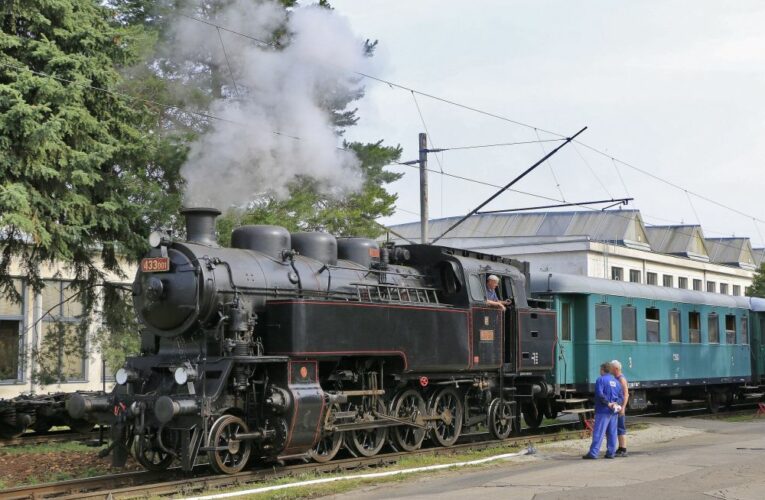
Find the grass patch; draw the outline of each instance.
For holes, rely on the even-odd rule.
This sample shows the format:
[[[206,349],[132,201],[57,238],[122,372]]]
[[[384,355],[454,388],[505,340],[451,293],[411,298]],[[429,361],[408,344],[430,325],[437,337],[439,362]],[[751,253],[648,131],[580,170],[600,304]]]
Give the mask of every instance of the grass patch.
[[[295,483],[317,479],[369,473],[383,472],[437,465],[446,465],[461,462],[475,460],[492,456],[520,451],[526,446],[497,446],[481,450],[472,450],[451,454],[437,453],[404,457],[396,463],[388,466],[346,472],[338,474],[304,474],[297,476],[286,477],[249,485],[245,488],[237,488],[209,491],[204,494],[229,492]],[[326,495],[342,493],[363,487],[389,483],[397,483],[428,474],[441,473],[452,469],[448,468],[436,471],[427,471],[379,478],[346,480],[322,484],[297,487],[247,496],[247,498],[252,498],[272,500],[284,500],[302,498],[313,498]],[[493,465],[489,463],[467,467],[483,467]]]
[[[0,451],[0,455],[17,455],[38,454],[62,452],[97,453],[97,448],[89,446],[79,442],[73,441],[69,442],[48,443],[5,447]]]

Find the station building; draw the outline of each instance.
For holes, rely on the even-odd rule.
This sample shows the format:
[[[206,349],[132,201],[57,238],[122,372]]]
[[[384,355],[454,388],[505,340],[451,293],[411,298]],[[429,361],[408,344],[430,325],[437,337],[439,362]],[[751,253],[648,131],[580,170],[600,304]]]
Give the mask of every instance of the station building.
[[[554,272],[625,281],[667,287],[696,290],[740,296],[745,294],[762,259],[763,251],[754,252],[749,238],[707,238],[699,225],[646,226],[638,210],[535,212],[500,214],[476,214],[436,242],[443,245],[500,255],[530,262],[532,273]],[[413,241],[420,241],[420,222],[391,226],[398,235]],[[429,236],[432,240],[458,221],[460,216],[429,221]],[[401,243],[405,240],[391,233],[390,239]]]
[[[83,306],[71,284],[73,279],[72,272],[63,263],[47,265],[40,270],[46,286],[37,294],[28,283],[22,270],[17,264],[11,267],[11,273],[17,290],[22,297],[21,304],[0,296],[0,399],[9,399],[24,393],[42,394],[86,390],[100,390],[104,387],[110,388],[116,367],[107,366],[96,344],[93,340],[100,323],[96,317],[92,322],[83,349],[70,349],[61,344],[57,350],[51,350],[50,336],[56,335],[55,339],[77,335],[77,327],[82,320]],[[106,276],[109,282],[129,285],[136,271],[135,266],[124,264],[123,270],[127,278],[111,275]],[[40,384],[41,378],[34,375],[41,372],[54,373],[53,381],[44,385]],[[47,357],[34,355],[42,350],[46,344]],[[50,340],[44,344],[46,337]]]

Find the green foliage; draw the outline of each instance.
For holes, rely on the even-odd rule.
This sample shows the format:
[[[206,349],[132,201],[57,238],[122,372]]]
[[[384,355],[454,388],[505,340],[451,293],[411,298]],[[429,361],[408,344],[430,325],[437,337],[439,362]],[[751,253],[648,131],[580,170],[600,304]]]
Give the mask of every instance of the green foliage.
[[[16,261],[36,292],[44,286],[39,271],[46,262],[63,261],[69,265],[87,312],[92,312],[97,301],[97,289],[110,272],[120,276],[120,259],[135,259],[146,250],[145,236],[151,228],[167,223],[167,214],[175,212],[180,204],[179,167],[183,149],[177,142],[162,138],[156,109],[118,95],[123,81],[118,70],[137,62],[149,36],[141,28],[118,26],[111,13],[96,0],[13,0],[5,2],[0,17],[0,218],[2,254],[0,261],[0,283],[8,294],[11,262]],[[82,348],[88,321],[77,327],[79,338],[72,342]],[[71,328],[63,328],[53,335],[61,340],[72,336]],[[41,370],[41,380],[56,378],[47,370]],[[66,342],[57,349],[68,349],[71,342]],[[57,370],[53,361],[44,365]],[[54,354],[39,352],[44,359]]]
[[[756,271],[754,275],[752,285],[747,288],[747,295],[753,297],[761,297],[765,298],[765,263],[762,263]]]

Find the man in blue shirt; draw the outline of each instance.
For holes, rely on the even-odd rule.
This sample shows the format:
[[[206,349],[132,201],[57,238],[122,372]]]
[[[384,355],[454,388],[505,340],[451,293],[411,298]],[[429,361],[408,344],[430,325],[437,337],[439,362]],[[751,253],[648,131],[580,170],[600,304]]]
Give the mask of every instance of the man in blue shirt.
[[[586,459],[597,459],[604,435],[607,441],[607,449],[605,458],[614,458],[617,447],[617,418],[624,400],[621,384],[610,374],[611,368],[609,363],[603,363],[600,368],[600,376],[595,383],[595,423],[592,435],[592,442],[589,452],[581,458]]]
[[[487,277],[486,290],[487,304],[500,309],[506,310],[505,304],[500,300],[496,291],[499,283],[499,277],[492,274]]]

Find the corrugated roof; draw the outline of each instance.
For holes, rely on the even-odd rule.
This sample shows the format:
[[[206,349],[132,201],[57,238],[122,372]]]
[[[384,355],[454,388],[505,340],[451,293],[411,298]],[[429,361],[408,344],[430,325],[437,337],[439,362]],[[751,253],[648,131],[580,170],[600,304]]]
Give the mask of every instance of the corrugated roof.
[[[711,262],[737,266],[742,268],[751,270],[755,269],[755,263],[749,238],[733,238],[706,238],[705,243],[707,247],[709,256]]]
[[[652,249],[656,252],[675,255],[679,255],[699,260],[708,261],[709,257],[704,241],[703,231],[699,225],[676,225],[674,226],[649,226],[646,228]]]
[[[448,234],[447,238],[518,237],[535,237],[586,236],[593,240],[616,242],[632,247],[650,250],[642,218],[637,210],[608,211],[536,212],[507,214],[480,214],[472,216]],[[431,220],[429,224],[429,232],[431,239],[437,237],[461,218],[452,217],[443,219]],[[410,239],[418,238],[420,233],[420,223],[416,222],[407,224],[392,226],[393,230]]]

